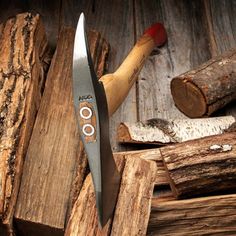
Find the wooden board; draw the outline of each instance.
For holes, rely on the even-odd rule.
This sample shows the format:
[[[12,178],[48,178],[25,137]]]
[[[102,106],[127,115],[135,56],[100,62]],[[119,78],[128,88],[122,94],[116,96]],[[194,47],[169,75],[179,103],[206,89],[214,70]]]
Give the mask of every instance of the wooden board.
[[[209,1],[205,0],[205,5],[207,6],[206,10],[208,18],[208,28],[211,29],[211,33],[209,37],[210,41],[212,56],[221,54],[225,51],[236,47],[236,17],[235,19],[236,11],[236,2],[233,0],[227,1],[229,0],[224,0],[217,2],[213,0]],[[236,108],[235,103],[236,102],[229,104],[226,108],[221,111],[221,113],[230,114],[236,116]]]
[[[47,78],[45,90],[37,117],[30,143],[27,153],[25,162],[23,175],[15,214],[15,220],[17,228],[22,235],[63,235],[67,215],[73,200],[73,194],[77,195],[80,190],[85,173],[87,160],[79,143],[79,136],[77,130],[77,123],[75,118],[71,84],[72,82],[72,58],[74,34],[74,30],[70,28],[65,28],[62,32]],[[98,65],[102,59],[104,64],[104,59],[103,54],[96,55],[94,52],[93,57]],[[90,37],[91,41],[95,41],[99,44],[105,42],[98,39],[99,34],[93,32],[94,37]],[[93,43],[92,45],[96,47],[98,45]],[[98,55],[100,59],[95,59]]]
[[[62,24],[63,24],[75,27],[80,14],[83,11],[85,15],[88,27],[89,28],[98,30],[102,35],[110,44],[110,52],[108,62],[107,72],[114,72],[124,59],[134,44],[134,34],[133,5],[133,1],[129,0],[122,0],[108,1],[104,0],[98,1],[88,0],[90,1],[62,0]],[[135,121],[137,120],[136,101],[136,90],[134,85],[128,96],[122,105],[110,119],[110,138],[114,152],[121,149],[120,148],[116,141],[116,128],[121,121],[126,120]]]
[[[210,53],[208,45],[206,22],[204,9],[201,1],[191,1],[187,2],[183,1],[153,1],[148,1],[148,5],[145,0],[137,0],[135,3],[135,9],[136,29],[137,35],[141,35],[145,27],[157,21],[163,22],[167,30],[168,44],[159,50],[156,51],[145,64],[144,68],[141,72],[138,87],[139,95],[138,99],[139,115],[140,120],[144,120],[154,118],[162,118],[166,119],[173,118],[180,118],[184,116],[175,106],[170,93],[170,82],[172,77],[182,73],[200,64],[210,58]],[[201,29],[201,34],[199,34],[199,29]]]
[[[213,196],[211,197],[197,198],[186,200],[178,200],[180,201],[161,199],[153,199],[152,204],[152,210],[149,223],[147,235],[157,235],[166,236],[172,235],[179,236],[186,235],[190,236],[209,235],[236,235],[236,194],[231,195]]]
[[[236,12],[236,4],[235,0],[222,0],[218,2],[214,1],[215,0],[210,0],[208,4],[208,7],[207,12],[209,15],[211,25],[212,29],[212,35],[211,42],[212,44],[214,40],[216,46],[212,54],[220,54],[227,50],[231,49],[236,47],[236,20],[235,16]]]

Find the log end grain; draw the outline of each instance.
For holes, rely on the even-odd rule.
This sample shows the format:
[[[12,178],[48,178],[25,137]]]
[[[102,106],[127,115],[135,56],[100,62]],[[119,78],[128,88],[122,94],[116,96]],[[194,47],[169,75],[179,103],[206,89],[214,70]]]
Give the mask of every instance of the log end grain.
[[[175,104],[181,112],[182,112],[189,117],[193,118],[200,117],[204,116],[207,111],[207,107],[204,95],[202,93],[199,88],[192,83],[188,82],[188,80],[186,79],[181,79],[177,77],[171,81],[171,91]]]
[[[124,142],[128,142],[128,143],[132,142],[132,139],[129,133],[129,130],[127,126],[123,123],[121,123],[118,128],[117,131],[117,141],[122,143]]]

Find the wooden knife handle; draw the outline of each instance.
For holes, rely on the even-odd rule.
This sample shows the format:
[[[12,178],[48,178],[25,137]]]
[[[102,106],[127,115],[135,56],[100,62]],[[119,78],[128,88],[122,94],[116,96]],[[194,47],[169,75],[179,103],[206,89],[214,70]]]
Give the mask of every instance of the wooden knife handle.
[[[139,73],[142,68],[145,61],[155,47],[163,45],[166,42],[167,38],[165,29],[163,25],[158,23],[146,30],[142,37],[138,40],[134,47],[120,66],[114,73],[105,75],[99,80],[103,83],[107,99],[109,115],[111,116],[117,109],[121,104],[126,97],[130,89],[134,83],[137,79]]]

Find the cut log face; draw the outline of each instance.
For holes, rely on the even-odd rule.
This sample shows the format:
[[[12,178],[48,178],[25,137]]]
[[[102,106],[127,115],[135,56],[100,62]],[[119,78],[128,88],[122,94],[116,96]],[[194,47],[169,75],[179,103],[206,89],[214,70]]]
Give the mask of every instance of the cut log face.
[[[179,236],[186,235],[196,236],[203,235],[236,235],[236,194],[231,195],[213,196],[209,197],[197,198],[185,200],[165,200],[153,199],[152,204],[152,209],[149,222],[147,235],[159,235],[164,236],[175,235]]]
[[[74,30],[70,28],[63,28],[59,37],[56,51],[53,58],[48,74],[44,92],[31,138],[29,147],[27,151],[19,194],[18,196],[16,210],[14,215],[17,229],[21,235],[64,235],[65,223],[73,203],[80,191],[86,170],[87,160],[83,151],[83,147],[79,146],[80,142],[78,132],[78,125],[75,117],[72,92],[72,60],[73,50]],[[103,69],[105,64],[104,60],[108,52],[99,50],[102,44],[106,44],[105,48],[108,50],[107,43],[101,39],[101,35],[96,32],[90,32],[88,39],[95,43],[90,44],[97,48],[91,50],[93,59],[97,62],[100,73]]]
[[[219,117],[199,119],[175,119],[171,120],[157,119],[153,119],[142,122],[131,123],[127,122],[121,123],[118,129],[118,141],[122,143],[135,143],[158,144],[162,144],[177,143],[213,135],[220,134],[226,131],[233,125],[236,120],[234,116],[222,116],[224,117]]]
[[[176,105],[183,113],[192,118],[197,117],[208,116],[217,110],[223,107],[230,102],[236,99],[236,49],[233,49],[220,56],[218,56],[201,65],[201,66],[196,69],[183,74],[174,78],[171,83],[171,91],[174,101]]]
[[[163,160],[169,177],[172,190],[176,197],[181,198],[190,197],[202,194],[207,194],[207,193],[232,190],[236,190],[235,180],[236,182],[236,132],[228,133],[185,142],[178,144],[164,147],[160,149]]]
[[[48,59],[47,42],[46,37],[42,23],[38,15],[33,15],[29,13],[24,13],[8,20],[5,24],[0,26],[0,214],[4,224],[9,226],[12,216],[18,191],[24,157],[26,152],[33,127],[36,113],[38,109],[41,97],[41,92],[45,77],[44,73],[46,68],[45,63]]]

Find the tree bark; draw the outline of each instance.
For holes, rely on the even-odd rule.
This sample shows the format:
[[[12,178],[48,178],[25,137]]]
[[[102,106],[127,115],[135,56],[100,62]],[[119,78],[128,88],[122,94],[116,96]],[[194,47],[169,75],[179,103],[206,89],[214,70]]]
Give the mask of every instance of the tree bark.
[[[137,143],[154,144],[163,145],[173,143],[177,143],[185,141],[204,137],[223,133],[227,130],[233,125],[236,120],[234,116],[222,116],[224,117],[219,117],[199,119],[175,119],[171,120],[159,119],[153,119],[142,122],[131,123],[127,122],[121,123],[118,128],[117,137],[118,141],[122,143]]]
[[[212,136],[200,139],[185,142],[171,146],[167,146],[160,149],[163,160],[169,177],[172,190],[175,196],[179,198],[182,198],[222,191],[222,192],[236,190],[235,180],[236,182],[236,132],[235,132]]]
[[[11,231],[11,224],[22,172],[24,158],[28,145],[40,101],[45,79],[45,72],[48,66],[49,57],[47,45],[47,41],[43,25],[38,15],[34,15],[30,13],[24,13],[8,20],[5,24],[0,26],[0,214],[3,224]]]
[[[189,71],[181,75],[174,78],[171,83],[171,91],[174,101],[176,105],[183,113],[192,118],[197,117],[208,116],[219,109],[223,107],[230,102],[236,99],[236,49],[233,49],[220,56],[214,58],[203,64],[194,70]]]
[[[48,75],[44,93],[32,135],[27,153],[15,214],[15,220],[18,231],[21,235],[63,235],[68,214],[70,214],[70,209],[80,190],[83,182],[87,164],[87,160],[84,154],[83,149],[79,144],[78,126],[75,117],[72,93],[72,82],[71,78],[72,74],[72,58],[73,50],[74,30],[70,28],[64,28],[59,36],[58,45],[52,61]],[[106,41],[102,40],[100,34],[91,31],[89,38],[92,46],[92,56],[97,65],[101,74],[105,64],[105,58],[108,48]],[[105,47],[107,50],[94,49],[93,47]]]
[[[152,208],[149,222],[147,235],[158,235],[165,236],[174,235],[179,236],[186,235],[190,236],[211,235],[236,235],[236,194],[231,195],[213,196],[210,197],[196,198],[185,200],[165,200],[153,199],[152,204]]]

